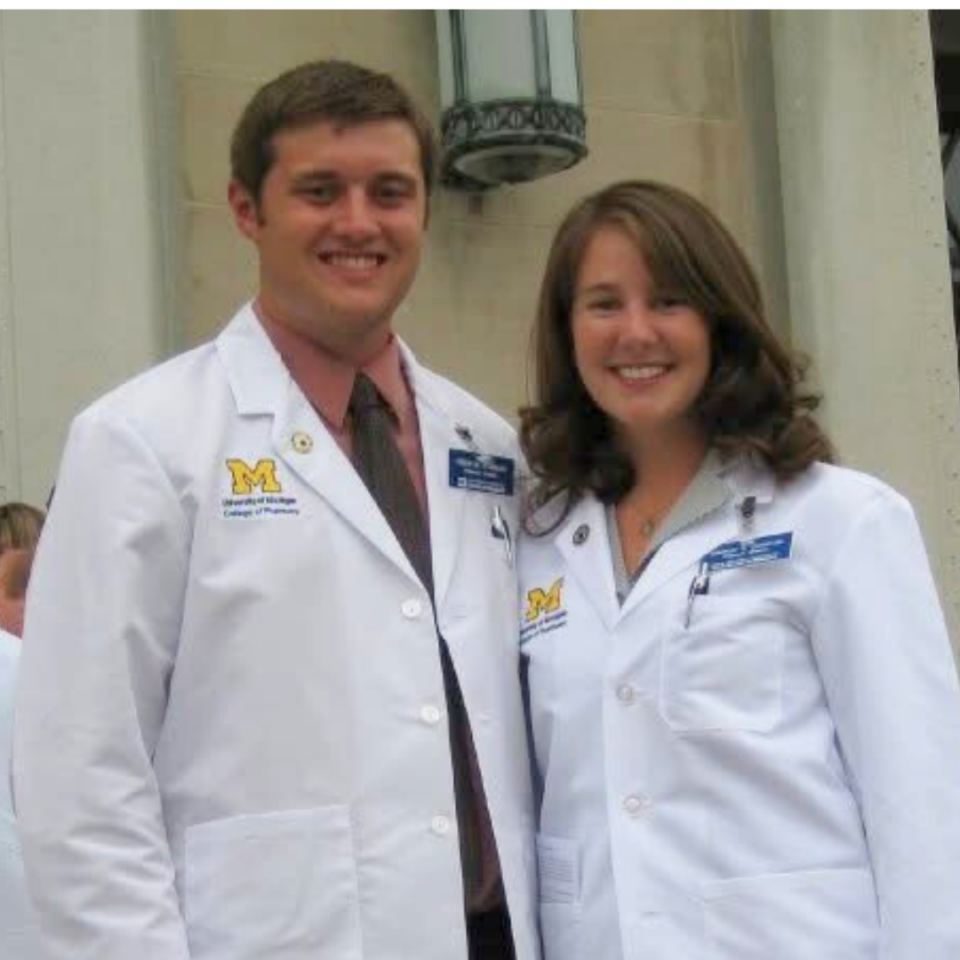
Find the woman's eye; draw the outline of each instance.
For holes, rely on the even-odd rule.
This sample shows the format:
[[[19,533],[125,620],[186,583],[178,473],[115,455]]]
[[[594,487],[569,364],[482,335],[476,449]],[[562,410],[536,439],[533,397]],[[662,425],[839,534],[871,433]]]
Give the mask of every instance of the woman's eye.
[[[614,298],[601,298],[588,302],[587,307],[591,312],[608,313],[616,311],[620,306],[620,302]]]
[[[658,297],[653,301],[653,305],[656,309],[665,310],[670,310],[686,306],[685,302],[680,296],[664,295]]]

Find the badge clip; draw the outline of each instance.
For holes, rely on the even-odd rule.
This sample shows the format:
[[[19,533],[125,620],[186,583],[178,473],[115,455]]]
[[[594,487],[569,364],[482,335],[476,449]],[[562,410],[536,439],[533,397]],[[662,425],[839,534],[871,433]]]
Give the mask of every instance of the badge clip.
[[[701,561],[699,568],[697,573],[691,582],[688,592],[687,602],[684,623],[684,628],[689,629],[692,617],[694,603],[697,596],[709,594],[710,578],[708,565],[706,561]]]
[[[503,541],[505,558],[509,567],[513,568],[514,564],[514,554],[511,531],[508,524],[502,513],[500,506],[496,504],[491,517],[491,532],[492,536]]]

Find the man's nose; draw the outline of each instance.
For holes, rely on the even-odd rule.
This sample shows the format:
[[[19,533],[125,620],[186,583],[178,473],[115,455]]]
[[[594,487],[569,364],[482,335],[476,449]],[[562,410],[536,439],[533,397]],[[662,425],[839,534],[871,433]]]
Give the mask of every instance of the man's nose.
[[[337,230],[345,237],[351,239],[364,239],[377,232],[377,225],[372,204],[365,191],[357,190],[349,190],[343,196],[341,202],[336,223]]]

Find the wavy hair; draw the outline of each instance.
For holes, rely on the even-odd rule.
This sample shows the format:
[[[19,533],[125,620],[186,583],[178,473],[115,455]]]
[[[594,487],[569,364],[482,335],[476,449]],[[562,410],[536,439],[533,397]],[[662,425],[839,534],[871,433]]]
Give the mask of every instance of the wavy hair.
[[[634,240],[658,289],[667,290],[692,306],[707,320],[711,347],[710,373],[694,409],[711,445],[725,456],[748,452],[760,456],[779,480],[790,479],[815,461],[833,462],[833,445],[811,416],[821,397],[802,388],[807,362],[781,343],[765,316],[759,282],[738,244],[717,217],[695,198],[675,187],[651,181],[623,181],[583,198],[567,215],[554,238],[541,287],[532,343],[534,402],[520,410],[520,443],[534,476],[531,505],[533,510],[561,494],[567,495],[561,519],[587,491],[606,503],[617,503],[635,484],[635,467],[616,442],[610,418],[591,399],[575,366],[571,322],[577,276],[587,243],[600,226],[617,226]]]

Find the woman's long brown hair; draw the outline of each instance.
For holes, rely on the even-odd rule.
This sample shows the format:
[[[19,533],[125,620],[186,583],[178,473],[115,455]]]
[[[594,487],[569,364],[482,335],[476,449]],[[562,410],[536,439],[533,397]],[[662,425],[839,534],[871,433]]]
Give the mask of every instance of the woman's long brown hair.
[[[533,509],[563,493],[567,502],[560,519],[588,491],[606,503],[617,503],[636,482],[635,467],[615,442],[610,418],[591,400],[575,367],[571,325],[571,313],[578,270],[587,244],[600,225],[617,226],[635,241],[659,291],[691,305],[706,318],[710,331],[711,373],[694,410],[712,446],[725,455],[750,452],[760,457],[780,481],[791,478],[815,461],[832,462],[834,454],[830,441],[811,415],[821,398],[801,388],[807,364],[782,344],[765,318],[760,285],[743,252],[725,226],[700,202],[678,188],[651,181],[624,181],[585,198],[570,211],[555,235],[542,284],[533,336],[534,403],[520,410],[520,443],[534,476]]]

